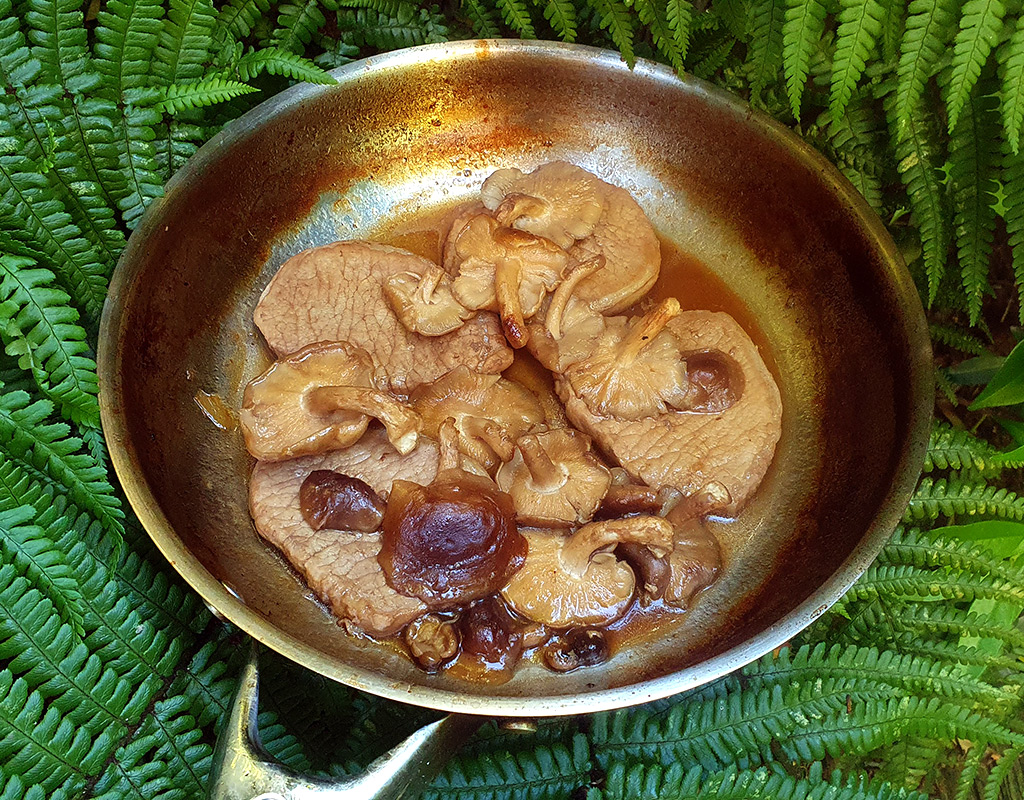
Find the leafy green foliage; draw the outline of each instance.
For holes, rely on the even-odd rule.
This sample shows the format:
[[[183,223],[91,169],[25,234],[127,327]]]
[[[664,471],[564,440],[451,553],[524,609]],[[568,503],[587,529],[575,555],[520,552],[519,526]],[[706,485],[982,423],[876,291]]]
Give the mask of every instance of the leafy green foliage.
[[[5,346],[0,360],[0,626],[0,799],[202,797],[210,767],[214,734],[229,702],[244,650],[239,634],[212,620],[199,599],[171,574],[122,505],[98,427],[93,349],[108,278],[130,230],[173,172],[223,123],[290,81],[331,82],[321,69],[385,49],[471,36],[539,36],[619,48],[627,62],[650,56],[725,86],[799,129],[834,161],[895,232],[936,315],[930,328],[936,343],[976,356],[991,346],[966,326],[985,317],[1001,215],[1019,290],[1024,289],[1024,158],[1019,145],[1024,106],[1024,35],[1018,1],[997,0],[711,0],[469,0],[438,6],[401,0],[104,0],[94,22],[78,0],[0,0],[0,334]],[[427,798],[776,798],[780,800],[913,800],[918,797],[1017,797],[1024,786],[1021,691],[1024,653],[1019,476],[1024,450],[992,445],[960,427],[937,423],[906,522],[864,576],[831,612],[780,650],[711,685],[648,706],[544,724],[530,736],[486,728],[424,793]],[[263,653],[264,706],[259,725],[269,751],[294,768],[348,775],[431,715],[328,683]],[[1013,354],[973,407],[1012,415],[1018,396]],[[954,364],[941,371],[953,420],[963,411],[963,375]]]

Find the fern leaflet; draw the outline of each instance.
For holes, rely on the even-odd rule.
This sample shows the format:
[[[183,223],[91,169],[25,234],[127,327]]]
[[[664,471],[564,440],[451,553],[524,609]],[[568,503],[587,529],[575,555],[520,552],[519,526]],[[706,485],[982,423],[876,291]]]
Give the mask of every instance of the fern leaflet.
[[[964,3],[959,30],[955,38],[952,65],[952,73],[947,95],[948,126],[950,133],[954,134],[960,115],[968,101],[975,84],[978,80],[992,48],[997,40],[1006,10],[1001,0],[968,0]]]
[[[975,325],[980,317],[983,295],[991,290],[988,281],[989,264],[996,221],[993,199],[996,188],[997,154],[990,145],[998,136],[999,122],[996,97],[987,93],[987,81],[983,81],[965,102],[960,120],[953,132],[950,144],[950,177],[957,248],[961,270],[962,285],[967,299],[971,323]]]
[[[606,31],[628,65],[632,67],[635,63],[633,18],[626,6],[619,0],[590,0],[599,17],[599,25]]]
[[[212,76],[190,83],[174,84],[166,88],[163,98],[158,105],[157,109],[173,114],[179,113],[187,109],[192,109],[223,102],[239,96],[259,91],[255,87],[236,81],[229,80],[219,76]]]
[[[1016,27],[1011,37],[1000,49],[998,55],[1002,77],[1000,104],[1006,138],[1013,153],[1019,152],[1020,132],[1024,116],[1024,15],[1017,19]]]
[[[495,0],[495,4],[500,12],[505,23],[515,32],[524,38],[531,39],[537,37],[528,8],[524,0]]]
[[[783,27],[783,62],[791,108],[796,119],[800,119],[801,102],[808,74],[811,56],[823,33],[826,13],[826,7],[823,0],[789,0]]]
[[[840,117],[846,109],[882,29],[885,10],[877,0],[840,0],[839,25],[831,79],[830,110],[834,118]]]
[[[85,331],[77,325],[78,313],[69,305],[70,297],[49,285],[54,276],[45,270],[31,269],[32,261],[0,255],[0,323],[6,322],[7,353],[18,356],[20,366],[31,372],[43,394],[56,403],[63,416],[80,425],[99,428],[99,415],[95,361],[89,357]]]
[[[86,88],[85,76],[88,60],[86,29],[83,24],[81,4],[78,0],[29,0],[25,21],[29,24],[28,38],[33,44],[32,53],[41,63],[49,81],[59,84],[68,91],[74,93]]]
[[[939,469],[967,470],[973,469],[987,475],[996,475],[1000,472],[999,452],[985,441],[964,430],[955,429],[947,423],[937,421],[934,425],[930,437],[923,470],[929,472]]]
[[[220,8],[217,18],[217,26],[214,33],[214,41],[222,43],[227,39],[241,40],[249,36],[262,15],[269,11],[272,4],[270,0],[230,0]]]
[[[1014,152],[1008,141],[1003,142],[1002,166],[1000,178],[1004,188],[1004,218],[1006,225],[1009,243],[1012,250],[1012,261],[1019,299],[1019,320],[1024,323],[1024,148]]]
[[[783,59],[783,29],[785,21],[786,4],[785,0],[753,0],[751,7],[751,25],[750,32],[751,40],[748,51],[748,60],[751,77],[751,101],[756,102],[765,88],[776,81]]]
[[[127,90],[146,86],[153,55],[163,26],[163,9],[161,0],[108,0],[106,7],[98,13],[95,46],[95,62],[99,71],[109,79],[103,85],[104,97],[116,101],[122,100]]]
[[[961,329],[932,322],[929,326],[929,333],[933,342],[940,343],[964,353],[977,356],[986,353],[986,345],[977,337]]]
[[[543,14],[550,24],[555,33],[565,42],[575,42],[577,35],[577,23],[575,9],[571,0],[546,0],[543,10]],[[638,3],[638,12],[641,10]]]
[[[942,515],[950,518],[962,516],[1024,520],[1024,499],[1009,490],[983,484],[948,482],[944,479],[935,481],[925,477],[912,499],[905,515],[906,520],[935,519]]]
[[[689,49],[690,33],[693,22],[694,10],[690,0],[667,0],[665,18],[679,54],[679,58],[685,61]],[[671,47],[666,43],[665,47]]]
[[[166,18],[159,36],[152,73],[165,85],[198,80],[203,76],[204,66],[209,54],[211,37],[216,22],[215,11],[211,0],[171,0]]]
[[[282,75],[297,80],[321,84],[331,84],[337,82],[330,75],[303,57],[274,47],[267,47],[246,53],[235,65],[234,70],[243,81],[247,81],[264,72],[274,75]]]
[[[895,113],[895,129],[900,139],[914,123],[912,119],[922,98],[926,83],[937,68],[956,27],[956,12],[959,7],[959,0],[912,0],[901,45],[900,59],[897,70],[898,77]]]
[[[326,20],[319,6],[318,0],[300,0],[296,3],[283,3],[278,10],[277,27],[271,38],[271,44],[284,50],[302,55],[306,45],[310,43],[315,33],[324,26]]]
[[[499,38],[501,33],[498,22],[492,9],[486,0],[463,0],[462,9],[468,18],[474,34],[481,38]]]

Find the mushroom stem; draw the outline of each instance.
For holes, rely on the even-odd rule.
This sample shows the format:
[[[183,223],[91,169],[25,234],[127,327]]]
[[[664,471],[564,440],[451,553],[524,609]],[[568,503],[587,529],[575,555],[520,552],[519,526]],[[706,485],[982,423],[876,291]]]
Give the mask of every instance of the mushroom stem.
[[[549,334],[556,340],[562,339],[561,324],[563,315],[569,300],[578,284],[584,279],[605,266],[605,258],[602,254],[592,259],[581,263],[573,267],[554,291],[545,321],[545,326]]]
[[[322,386],[311,390],[307,396],[307,407],[312,413],[323,416],[339,410],[353,411],[380,419],[385,427],[389,439],[399,454],[406,455],[415,448],[421,423],[419,415],[385,393],[364,387],[346,386]]]
[[[438,433],[439,445],[438,473],[453,469],[460,469],[459,454],[457,443],[459,435],[454,418],[448,417],[440,426]]]
[[[444,271],[432,264],[424,273],[421,278],[418,288],[419,295],[422,301],[425,305],[429,305],[432,301],[433,295],[440,281],[445,275]]]
[[[631,326],[630,331],[622,341],[619,353],[621,362],[625,364],[631,364],[639,354],[662,330],[669,321],[681,313],[679,302],[674,298],[665,298],[656,307]]]
[[[571,536],[563,548],[561,554],[563,567],[573,575],[580,576],[584,573],[594,553],[602,548],[619,543],[632,543],[645,546],[655,558],[662,558],[673,550],[674,526],[664,518],[656,516],[637,516],[627,518],[588,523]]]
[[[531,475],[532,488],[540,492],[548,492],[555,491],[563,486],[566,481],[567,475],[565,471],[553,462],[535,435],[523,435],[518,442],[518,446],[523,456],[524,462]]]
[[[495,421],[473,416],[467,416],[463,418],[462,425],[465,434],[481,441],[494,452],[502,462],[508,462],[513,458],[515,446],[506,429]]]
[[[522,275],[522,263],[517,259],[503,258],[498,260],[495,271],[495,294],[501,320],[506,337],[513,348],[518,349],[524,347],[530,337],[526,326],[519,292]]]

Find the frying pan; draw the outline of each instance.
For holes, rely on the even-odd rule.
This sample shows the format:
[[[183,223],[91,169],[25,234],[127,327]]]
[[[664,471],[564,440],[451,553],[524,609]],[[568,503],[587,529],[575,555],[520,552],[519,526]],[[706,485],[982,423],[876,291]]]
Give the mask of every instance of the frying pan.
[[[899,519],[919,475],[930,421],[932,392],[930,351],[921,304],[900,256],[876,215],[838,172],[789,131],[720,90],[642,60],[631,70],[612,52],[554,43],[474,41],[419,47],[375,57],[336,70],[337,86],[294,86],[245,115],[214,137],[176,174],[134,232],[115,273],[102,321],[99,354],[102,418],[115,468],[133,508],[163,554],[208,604],[265,645],[330,678],[388,698],[465,715],[539,717],[616,708],[670,695],[722,676],[785,642],[827,609],[867,567]],[[394,234],[393,223],[470,198],[490,171],[507,165],[528,169],[557,158],[578,164],[633,193],[663,238],[705,265],[731,292],[776,376],[784,403],[783,435],[767,478],[738,520],[719,530],[727,565],[723,575],[676,628],[622,647],[606,664],[560,676],[528,663],[504,686],[468,684],[421,672],[395,649],[349,636],[333,622],[281,557],[257,537],[246,509],[247,476],[252,466],[233,420],[244,386],[267,362],[266,348],[250,320],[259,294],[284,259],[304,248],[343,238],[377,238]],[[255,667],[249,666],[233,721],[239,744],[254,706]],[[466,734],[458,715],[441,724],[437,739]],[[405,753],[438,750],[427,733]],[[668,290],[684,299],[692,287],[678,284]]]

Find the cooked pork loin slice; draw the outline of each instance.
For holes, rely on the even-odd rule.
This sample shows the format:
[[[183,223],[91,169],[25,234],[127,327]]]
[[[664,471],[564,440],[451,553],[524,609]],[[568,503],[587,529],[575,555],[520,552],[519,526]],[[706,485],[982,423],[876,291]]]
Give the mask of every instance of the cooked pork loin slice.
[[[512,352],[505,341],[498,317],[482,311],[452,333],[429,338],[406,330],[384,297],[383,283],[390,276],[410,272],[422,275],[434,265],[419,256],[397,248],[361,241],[344,241],[304,251],[285,262],[264,291],[254,313],[254,321],[275,353],[281,357],[317,341],[343,341],[367,350],[388,389],[404,395],[420,384],[431,382],[461,364],[478,373],[499,373],[511,364]]]
[[[381,429],[374,427],[356,444],[345,450],[280,462],[258,462],[250,480],[250,511],[259,534],[279,549],[338,617],[367,634],[378,636],[390,636],[427,610],[418,599],[401,595],[388,585],[377,560],[380,549],[380,534],[326,529],[314,531],[302,516],[299,494],[303,481],[313,470],[331,470],[363,480],[383,498],[387,498],[394,480],[404,480],[427,485],[435,478],[439,452],[433,442],[425,440],[409,455],[403,456],[396,452]]]
[[[567,415],[574,425],[589,435],[631,475],[654,489],[673,487],[689,496],[713,484],[721,485],[721,500],[711,512],[734,515],[746,504],[766,473],[781,433],[782,406],[779,391],[752,341],[730,315],[718,312],[685,311],[667,322],[666,329],[676,337],[697,396],[696,411],[671,411],[637,419],[618,419],[597,414],[589,408],[565,375],[556,378],[556,389],[565,404]]]

